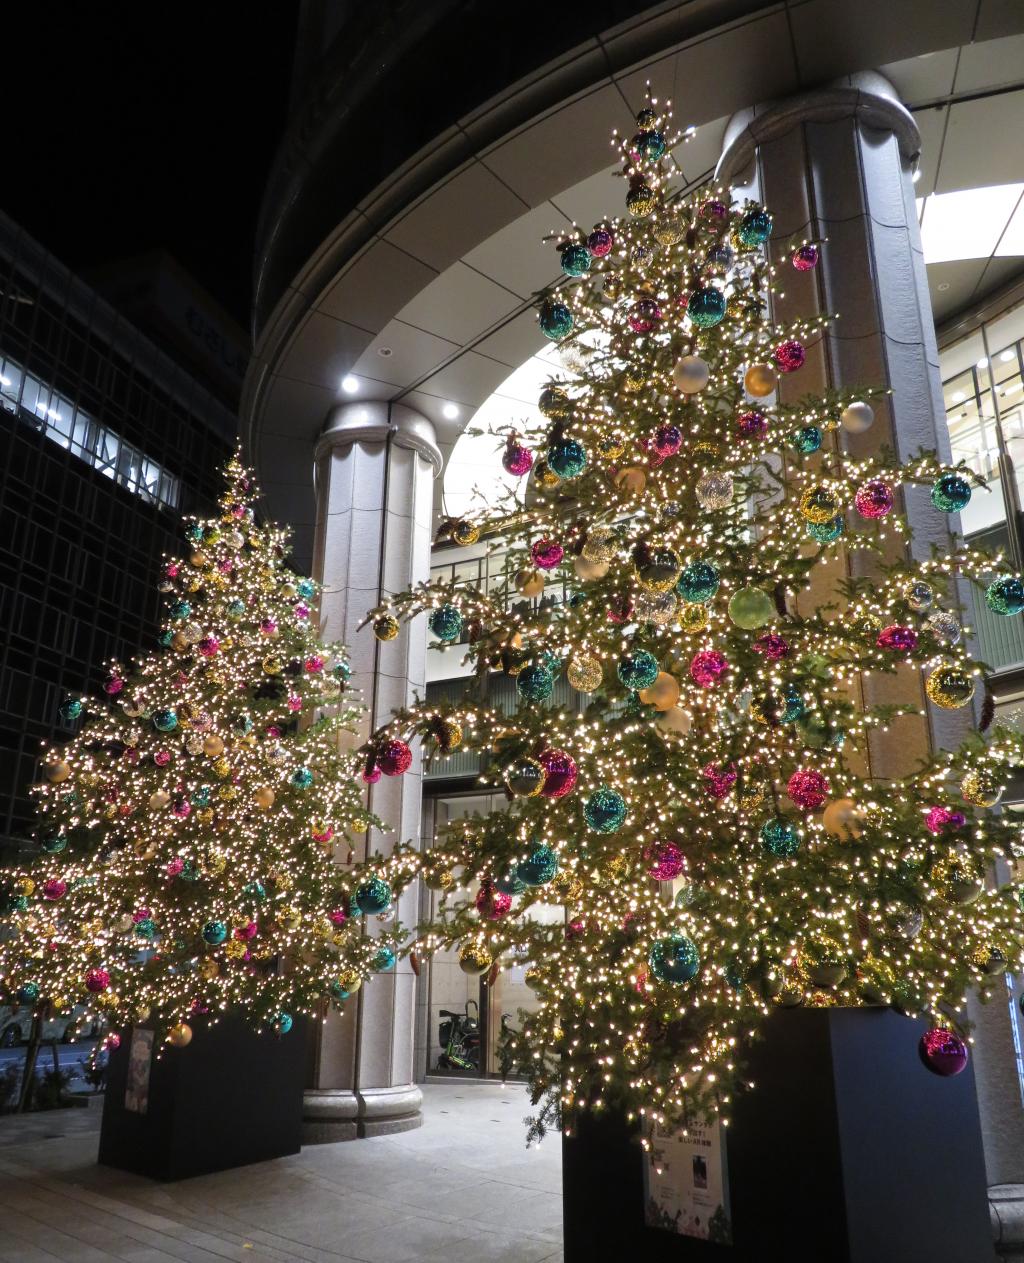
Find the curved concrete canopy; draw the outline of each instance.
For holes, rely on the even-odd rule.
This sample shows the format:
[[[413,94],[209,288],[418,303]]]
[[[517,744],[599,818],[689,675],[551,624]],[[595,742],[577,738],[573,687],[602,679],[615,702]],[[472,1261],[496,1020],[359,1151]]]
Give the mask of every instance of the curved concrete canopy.
[[[728,114],[838,75],[879,65],[914,109],[924,137],[922,194],[938,187],[939,169],[978,166],[987,138],[997,150],[988,165],[1006,164],[1006,135],[1019,135],[1023,115],[1020,37],[983,47],[968,42],[1024,32],[1024,7],[991,0],[883,0],[851,6],[844,0],[807,0],[801,5],[746,6],[744,16],[722,23],[723,3],[666,5],[635,20],[639,35],[631,46],[622,26],[599,59],[592,39],[542,72],[547,100],[557,84],[565,84],[565,100],[532,114],[531,78],[457,123],[458,138],[440,135],[409,164],[432,183],[409,204],[394,194],[404,172],[347,213],[340,205],[338,229],[316,249],[277,303],[260,332],[242,403],[243,435],[262,477],[270,513],[295,525],[298,560],[310,559],[313,517],[312,474],[314,444],[330,409],[343,399],[341,379],[355,375],[359,397],[402,401],[431,419],[446,455],[470,416],[505,378],[540,348],[531,297],[556,271],[553,253],[539,244],[544,233],[574,219],[586,224],[621,207],[622,190],[609,177],[608,133],[629,128],[649,78],[657,94],[674,97],[678,122],[698,124],[697,139],[679,154],[685,181],[697,183],[715,168]],[[1013,114],[1014,127],[984,128],[975,108],[994,100]],[[465,141],[480,135],[484,117],[508,132],[465,159]],[[662,50],[638,64],[628,64],[628,51],[652,43],[652,23],[664,34]],[[674,40],[680,29],[691,32],[698,8],[707,19],[701,33]],[[949,187],[963,187],[964,172],[951,173]],[[445,416],[446,405],[456,405],[458,417]],[[1024,170],[1024,153],[1010,159]],[[954,126],[953,108],[965,116]]]

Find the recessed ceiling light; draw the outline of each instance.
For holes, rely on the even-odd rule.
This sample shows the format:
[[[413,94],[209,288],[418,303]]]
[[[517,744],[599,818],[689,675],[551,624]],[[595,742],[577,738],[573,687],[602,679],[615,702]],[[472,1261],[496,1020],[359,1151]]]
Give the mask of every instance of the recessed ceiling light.
[[[953,393],[951,397],[953,402],[959,403],[964,401],[966,397],[965,393],[962,391],[958,391]]]
[[[377,349],[377,355],[383,358],[387,358],[393,355],[393,351],[391,347],[386,346],[382,346]]]
[[[1014,359],[1015,355],[1014,351],[1009,349],[1002,351],[999,358],[1003,363],[1008,362]]]
[[[973,188],[942,194],[933,194],[916,202],[920,216],[922,242],[926,263],[931,264],[956,260],[988,258],[998,248],[998,255],[1024,254],[1021,240],[1013,240],[1015,228],[1024,229],[1024,217],[1014,214],[1024,190],[1024,182]],[[964,224],[970,224],[970,232],[964,232]]]
[[[346,375],[341,382],[342,389],[348,394],[353,394],[357,392],[359,388],[359,382],[353,375]]]
[[[942,282],[937,285],[937,290],[940,292],[944,292],[949,290],[950,286],[950,282]]]
[[[982,357],[977,361],[976,366],[977,368],[982,369],[987,368],[989,362],[987,357]]]
[[[459,410],[458,406],[450,402],[445,404],[442,410],[444,417],[449,420],[455,420],[459,415]]]

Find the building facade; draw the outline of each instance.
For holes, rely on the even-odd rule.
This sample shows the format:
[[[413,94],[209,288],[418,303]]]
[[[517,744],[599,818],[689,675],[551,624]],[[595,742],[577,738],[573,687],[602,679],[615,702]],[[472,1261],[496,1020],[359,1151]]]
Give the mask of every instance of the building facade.
[[[233,446],[236,423],[231,410],[8,218],[0,216],[0,625],[0,850],[16,851],[32,823],[29,792],[41,746],[66,731],[58,711],[63,697],[98,689],[106,660],[133,656],[153,644],[160,607],[156,586],[162,554],[181,549],[180,516],[210,508],[218,493],[218,469]]]

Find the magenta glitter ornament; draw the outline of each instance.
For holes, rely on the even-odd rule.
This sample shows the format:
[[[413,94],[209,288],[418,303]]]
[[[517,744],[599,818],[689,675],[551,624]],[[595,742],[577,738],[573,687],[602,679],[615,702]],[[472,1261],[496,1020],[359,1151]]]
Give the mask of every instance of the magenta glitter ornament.
[[[110,1032],[104,1040],[104,1044],[107,1049],[113,1051],[119,1049],[121,1042],[121,1038],[119,1034],[115,1032]]]
[[[65,894],[67,890],[67,883],[60,879],[49,879],[42,885],[43,896],[46,900],[55,901],[61,899]]]
[[[234,568],[234,563],[230,558],[226,558],[218,563],[217,569],[222,574],[230,574]]]
[[[290,712],[299,712],[302,708],[302,699],[298,695],[290,694],[287,699],[287,705]]]
[[[276,634],[277,630],[277,624],[275,620],[271,618],[266,618],[260,621],[259,628],[260,633],[266,636],[272,636]]]
[[[339,927],[345,923],[347,919],[347,914],[344,908],[340,907],[336,907],[328,913],[328,919],[334,925]]]
[[[403,741],[399,739],[393,739],[382,746],[377,752],[377,761],[384,775],[397,776],[406,772],[412,764],[412,752],[409,746]]]
[[[308,618],[310,613],[309,607],[305,604],[300,602],[293,609],[294,614],[297,619],[304,620]]]
[[[179,574],[179,566],[175,563],[169,563],[164,570],[167,577],[173,579]]]
[[[137,748],[130,747],[124,751],[122,758],[124,762],[131,766],[136,765],[139,761],[140,756]]]
[[[564,550],[561,545],[554,541],[546,538],[542,538],[534,543],[531,548],[531,555],[536,566],[543,570],[550,570],[556,567],[562,560],[564,556]]]
[[[141,907],[132,914],[132,919],[133,923],[137,924],[143,921],[152,919],[152,911],[147,907]]]
[[[776,347],[773,353],[773,358],[780,371],[787,373],[795,371],[802,367],[806,357],[803,345],[795,340],[787,340]]]
[[[708,763],[703,769],[701,775],[705,791],[715,800],[721,800],[727,796],[736,782],[737,778],[737,772],[733,762],[725,766]]]
[[[614,240],[611,232],[604,228],[596,227],[587,238],[587,246],[593,256],[599,258],[605,257],[613,248]]]
[[[689,669],[691,677],[697,685],[703,688],[714,687],[722,676],[728,669],[728,663],[725,657],[719,652],[715,650],[706,650],[696,653],[691,661]]]
[[[528,473],[532,467],[534,459],[533,454],[529,449],[515,442],[508,442],[502,457],[502,464],[505,471],[515,476],[520,477]]]
[[[966,1068],[969,1058],[969,1051],[964,1039],[946,1028],[933,1028],[922,1034],[918,1047],[919,1055],[923,1064],[932,1072],[942,1077],[951,1077],[960,1073]]]
[[[787,792],[792,801],[804,810],[815,811],[825,803],[829,793],[829,782],[821,773],[811,770],[798,770],[791,775],[787,783]]]
[[[644,297],[635,302],[628,312],[628,322],[632,330],[639,335],[649,333],[656,328],[662,317],[661,308],[655,300],[648,297]]]
[[[644,848],[643,857],[648,866],[648,875],[659,881],[670,881],[679,876],[686,869],[686,861],[683,852],[676,844],[666,841],[657,841]]]
[[[201,655],[205,657],[211,657],[216,655],[219,650],[219,642],[214,636],[206,636],[199,641],[197,647]]]
[[[162,767],[168,765],[171,760],[171,753],[166,750],[160,750],[153,754],[153,760],[156,765]]]
[[[334,831],[332,825],[327,825],[317,831],[311,831],[311,836],[317,843],[325,844],[331,841],[334,835]]]
[[[364,769],[361,775],[364,782],[369,785],[373,785],[380,781],[382,773],[380,768],[374,764],[374,766]]]
[[[756,439],[764,437],[768,430],[769,425],[768,418],[763,414],[754,410],[742,413],[737,419],[737,430],[742,437]]]
[[[551,799],[559,799],[570,793],[576,785],[578,771],[576,761],[564,751],[549,747],[537,756],[537,760],[544,769],[545,777],[540,791],[542,796]]]
[[[574,941],[582,936],[586,929],[586,922],[581,918],[577,918],[565,925],[565,937],[567,941]]]
[[[815,267],[819,259],[819,250],[816,244],[808,243],[795,249],[792,256],[792,264],[795,269],[802,272],[811,270]]]
[[[855,497],[855,507],[862,517],[869,519],[879,519],[885,517],[892,511],[894,504],[894,493],[892,487],[882,479],[872,479],[862,485],[858,490]]]
[[[322,673],[324,666],[324,661],[319,655],[315,655],[305,660],[304,669],[307,673],[314,674]]]
[[[655,431],[651,445],[655,453],[663,460],[678,453],[682,443],[682,434],[678,427],[671,425],[662,425]]]
[[[125,682],[121,677],[113,676],[104,683],[104,690],[108,695],[115,696],[123,690]]]
[[[622,625],[628,623],[634,614],[634,604],[630,598],[619,595],[612,598],[608,606],[608,620],[616,625]]]
[[[182,798],[175,800],[172,809],[173,815],[179,818],[187,818],[191,811],[191,806],[190,801],[186,798]]]
[[[105,969],[99,968],[95,968],[88,971],[85,977],[85,986],[88,991],[95,994],[101,993],[109,987],[110,983],[110,975]]]
[[[512,896],[497,890],[491,880],[484,880],[475,898],[475,906],[482,917],[489,920],[500,920],[508,914],[512,906]]]
[[[728,210],[724,203],[716,199],[710,199],[701,204],[700,209],[700,213],[702,217],[710,219],[723,219],[728,215]]]
[[[949,831],[955,831],[963,827],[966,823],[966,817],[964,813],[952,810],[943,806],[933,806],[925,815],[925,825],[928,830],[937,836]]]
[[[894,652],[908,652],[913,650],[917,647],[918,641],[917,633],[911,626],[891,625],[884,628],[878,635],[876,641],[878,647]]]
[[[757,637],[752,646],[755,652],[762,654],[767,660],[777,660],[787,657],[789,653],[789,644],[782,636],[771,632],[767,632]]]
[[[166,871],[169,876],[176,876],[182,872],[184,868],[184,860],[180,857],[174,857],[166,864]]]

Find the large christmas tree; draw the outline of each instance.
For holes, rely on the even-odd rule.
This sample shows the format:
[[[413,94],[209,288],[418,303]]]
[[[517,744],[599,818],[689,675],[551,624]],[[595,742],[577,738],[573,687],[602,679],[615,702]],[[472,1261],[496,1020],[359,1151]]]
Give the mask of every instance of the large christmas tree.
[[[872,736],[906,714],[971,707],[982,672],[968,657],[957,583],[969,579],[995,614],[1017,617],[1024,608],[1024,584],[959,539],[915,562],[900,502],[914,485],[930,489],[930,512],[944,516],[963,508],[982,480],[926,451],[901,465],[889,450],[854,459],[844,436],[872,426],[871,394],[837,392],[780,403],[779,377],[799,371],[823,321],[781,328],[771,318],[778,277],[765,256],[773,220],[764,206],[730,204],[721,189],[673,196],[670,119],[651,105],[622,146],[628,216],[559,241],[563,281],[543,298],[539,324],[571,370],[542,391],[543,431],[507,437],[503,468],[527,479],[525,500],[502,505],[490,520],[510,558],[506,587],[487,594],[461,582],[424,585],[375,612],[378,635],[424,610],[440,642],[467,641],[476,663],[475,691],[454,706],[415,705],[375,738],[381,751],[418,734],[431,751],[460,744],[483,755],[483,783],[508,788],[509,809],[455,825],[419,860],[403,851],[375,866],[381,880],[399,885],[415,862],[445,895],[438,918],[423,930],[419,950],[458,945],[464,969],[486,975],[526,956],[540,1007],[526,1015],[517,1042],[542,1108],[536,1130],[558,1112],[612,1101],[661,1124],[724,1111],[742,1075],[743,1048],[775,1005],[889,1004],[931,1018],[937,1031],[921,1050],[937,1069],[961,1064],[965,994],[1022,958],[1018,890],[985,883],[995,858],[1013,856],[1021,830],[996,804],[1022,742],[1002,731],[930,757],[907,776],[868,764]],[[487,701],[495,671],[514,677],[518,700],[513,714]],[[786,267],[814,268],[823,242],[792,242]],[[564,929],[529,918],[537,901],[565,905]],[[577,705],[554,704],[555,679],[564,671]],[[547,588],[556,599],[514,613]],[[878,678],[892,680],[892,697],[879,702]]]
[[[53,1014],[81,1005],[116,1026],[149,1020],[180,1045],[190,1040],[189,1016],[238,1008],[286,1033],[295,1013],[342,1001],[373,968],[390,968],[400,927],[389,927],[380,938],[366,938],[336,861],[349,859],[350,837],[374,824],[363,804],[352,735],[361,709],[346,693],[349,670],[341,647],[319,645],[315,631],[317,588],[286,564],[288,532],[254,520],[256,489],[249,474],[235,458],[227,464],[219,517],[188,522],[189,557],[167,562],[160,585],[168,607],[158,651],[127,667],[111,663],[101,700],[70,698],[62,705],[63,718],[81,725],[71,741],[46,753],[38,796],[37,858],[0,874],[0,1002],[19,1003]]]

